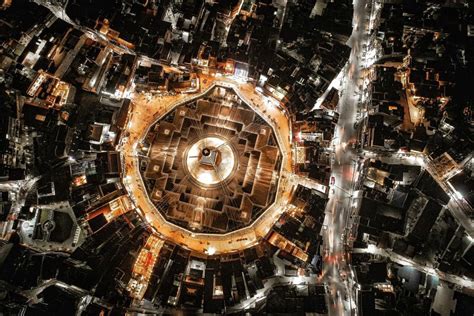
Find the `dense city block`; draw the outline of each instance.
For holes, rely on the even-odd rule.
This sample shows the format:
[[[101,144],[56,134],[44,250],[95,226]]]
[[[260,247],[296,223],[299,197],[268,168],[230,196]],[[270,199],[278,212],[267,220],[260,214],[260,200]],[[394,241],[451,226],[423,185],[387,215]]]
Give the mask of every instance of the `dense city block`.
[[[474,88],[474,6],[470,0],[235,0],[223,1],[201,0],[0,0],[0,315],[170,315],[221,314],[250,315],[420,315],[461,316],[474,314]]]

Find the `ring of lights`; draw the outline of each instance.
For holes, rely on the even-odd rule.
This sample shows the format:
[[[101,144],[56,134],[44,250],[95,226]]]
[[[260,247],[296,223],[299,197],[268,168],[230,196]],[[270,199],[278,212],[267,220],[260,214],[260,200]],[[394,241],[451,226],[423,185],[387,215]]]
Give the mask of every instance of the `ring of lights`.
[[[158,106],[155,102],[146,106],[141,100],[134,101],[137,107],[148,107],[147,111],[140,111],[139,115],[132,115],[127,126],[127,137],[123,139],[123,148],[121,155],[124,162],[124,184],[138,212],[158,236],[176,243],[188,249],[209,254],[234,252],[255,245],[259,239],[266,235],[285,208],[290,199],[293,185],[285,175],[279,182],[275,201],[257,218],[247,226],[230,232],[217,234],[192,231],[167,220],[165,216],[157,210],[145,188],[146,184],[140,173],[140,153],[137,157],[137,144],[143,141],[156,123],[181,105],[204,96],[217,87],[223,87],[234,90],[240,99],[248,105],[271,126],[275,134],[277,142],[282,150],[281,172],[285,174],[292,172],[292,165],[290,135],[291,128],[290,123],[285,113],[279,107],[267,108],[266,112],[271,114],[274,119],[270,120],[262,109],[266,102],[262,95],[255,91],[251,84],[236,83],[230,80],[222,81],[215,81],[207,78],[208,83],[204,84],[202,92],[190,97],[183,94],[183,98],[162,97]],[[228,179],[234,182],[232,173]],[[241,166],[236,166],[238,173]],[[278,123],[273,122],[275,119]]]

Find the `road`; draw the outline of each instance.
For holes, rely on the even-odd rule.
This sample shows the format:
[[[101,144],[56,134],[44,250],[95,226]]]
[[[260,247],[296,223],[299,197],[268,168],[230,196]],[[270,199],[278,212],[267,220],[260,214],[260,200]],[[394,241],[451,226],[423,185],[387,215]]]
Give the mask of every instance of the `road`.
[[[395,262],[404,266],[410,266],[415,268],[418,270],[428,274],[434,275],[438,277],[442,280],[464,287],[471,290],[474,290],[474,280],[466,277],[461,277],[457,275],[442,272],[427,265],[423,265],[403,256],[400,255],[386,249],[379,248],[372,245],[371,247],[360,249],[354,249],[352,253],[368,253],[382,256],[390,258],[391,261]]]
[[[349,225],[349,215],[353,206],[352,198],[353,186],[357,179],[356,166],[354,162],[357,158],[348,144],[357,140],[357,132],[353,126],[356,121],[359,96],[364,91],[359,91],[359,87],[364,85],[363,75],[360,70],[364,56],[363,45],[367,38],[365,31],[368,27],[369,19],[365,19],[370,15],[370,5],[366,7],[367,0],[354,0],[353,32],[348,44],[352,49],[347,69],[347,75],[343,78],[342,89],[342,94],[338,108],[340,115],[334,138],[335,150],[334,160],[332,168],[332,175],[335,179],[335,183],[332,187],[326,211],[326,222],[328,227],[323,234],[323,239],[326,246],[325,262],[323,274],[329,288],[328,299],[328,305],[329,315],[352,315],[355,308],[355,303],[348,285],[341,275],[351,276],[346,259],[346,250],[342,236]]]

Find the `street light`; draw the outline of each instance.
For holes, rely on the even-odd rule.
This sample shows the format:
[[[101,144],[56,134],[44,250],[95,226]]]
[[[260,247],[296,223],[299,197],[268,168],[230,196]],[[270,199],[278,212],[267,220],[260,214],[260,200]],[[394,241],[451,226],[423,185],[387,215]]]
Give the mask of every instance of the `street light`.
[[[374,244],[369,244],[367,248],[368,252],[373,253],[375,253],[376,249],[377,251],[377,246],[373,245]]]
[[[208,255],[211,256],[215,254],[216,252],[216,248],[211,246],[204,252]]]

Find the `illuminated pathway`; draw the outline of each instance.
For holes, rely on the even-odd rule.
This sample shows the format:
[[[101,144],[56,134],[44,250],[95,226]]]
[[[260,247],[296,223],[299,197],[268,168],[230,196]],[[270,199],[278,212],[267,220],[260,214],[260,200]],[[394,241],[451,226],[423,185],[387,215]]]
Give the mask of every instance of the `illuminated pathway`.
[[[131,113],[126,131],[127,136],[122,139],[122,152],[124,164],[124,183],[138,210],[151,225],[157,234],[165,239],[170,240],[188,249],[202,253],[211,254],[218,254],[237,251],[254,245],[266,235],[285,208],[288,203],[293,182],[287,180],[287,176],[282,176],[280,180],[276,202],[249,226],[226,234],[215,234],[195,233],[166,221],[162,214],[158,212],[148,197],[141,178],[136,151],[137,144],[145,135],[149,127],[158,119],[179,104],[201,96],[217,85],[233,88],[240,98],[248,104],[274,128],[283,155],[282,168],[282,173],[287,174],[291,172],[291,153],[290,134],[291,130],[287,116],[264,96],[255,91],[254,86],[250,84],[237,82],[231,79],[223,78],[216,79],[212,77],[200,76],[200,92],[193,94],[180,94],[173,96],[160,96],[149,101],[145,96],[140,95],[133,99]]]
[[[376,247],[374,245],[370,245],[368,248],[360,249],[354,249],[352,253],[366,253],[388,257],[392,261],[405,266],[410,266],[415,268],[418,270],[428,274],[434,275],[438,277],[442,280],[447,281],[454,284],[460,285],[471,290],[474,290],[474,282],[472,279],[451,274],[442,272],[435,269],[426,265],[422,265],[410,259],[400,255],[388,250]]]
[[[343,238],[344,231],[349,224],[348,218],[352,208],[352,201],[353,187],[356,179],[354,160],[357,156],[351,152],[350,148],[347,144],[357,139],[357,131],[353,128],[357,117],[358,97],[365,91],[359,91],[358,87],[364,85],[360,68],[364,54],[362,49],[366,36],[364,32],[369,23],[370,3],[365,0],[354,0],[353,34],[348,42],[352,49],[347,69],[347,73],[342,85],[343,93],[338,106],[340,115],[334,139],[335,147],[335,157],[332,169],[332,176],[335,180],[335,185],[333,186],[326,212],[326,224],[328,228],[323,233],[324,244],[326,248],[324,269],[323,273],[329,287],[328,300],[329,315],[353,314],[356,306],[352,296],[352,288],[341,278],[341,274],[351,276],[346,260],[347,255]],[[366,2],[369,4],[366,9]]]

